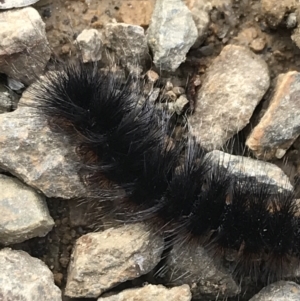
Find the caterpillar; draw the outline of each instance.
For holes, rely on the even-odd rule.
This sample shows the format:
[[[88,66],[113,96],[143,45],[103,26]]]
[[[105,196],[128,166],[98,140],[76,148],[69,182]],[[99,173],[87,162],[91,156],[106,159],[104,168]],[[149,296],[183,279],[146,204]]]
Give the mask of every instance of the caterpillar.
[[[100,71],[96,68],[79,63],[65,66],[62,72],[54,73],[50,72],[32,86],[32,93],[35,104],[42,115],[61,133],[69,135],[75,139],[78,152],[82,159],[83,166],[81,171],[82,177],[92,195],[92,202],[113,203],[115,217],[121,217],[126,222],[148,221],[172,238],[170,244],[177,244],[181,241],[199,244],[218,257],[224,257],[228,249],[236,252],[235,265],[232,272],[239,280],[246,277],[267,282],[282,278],[286,272],[292,270],[299,258],[299,220],[294,192],[289,190],[274,193],[269,183],[258,183],[252,176],[242,180],[237,176],[232,174],[229,167],[223,169],[210,163],[210,156],[193,137],[188,133],[178,140],[172,137],[175,126],[172,116],[167,110],[157,108],[143,93],[144,83],[133,74],[122,80],[112,71]]]

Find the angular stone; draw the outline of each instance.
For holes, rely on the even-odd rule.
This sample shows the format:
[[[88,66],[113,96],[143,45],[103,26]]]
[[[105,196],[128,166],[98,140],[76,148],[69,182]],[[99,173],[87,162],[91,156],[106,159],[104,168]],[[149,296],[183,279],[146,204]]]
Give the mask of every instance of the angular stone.
[[[283,0],[279,1],[275,0],[262,0],[261,2],[261,6],[262,14],[266,19],[269,25],[274,28],[278,26],[282,21],[287,12],[294,11],[297,7],[297,0]]]
[[[51,131],[44,117],[32,107],[28,106],[24,106],[25,99],[31,99],[30,88],[23,95],[18,109],[10,113],[0,114],[0,168],[6,170],[20,178],[30,186],[42,191],[47,197],[59,197],[67,199],[77,197],[87,197],[86,189],[80,180],[78,173],[80,166],[80,160],[75,153],[75,148],[67,137]]]
[[[153,285],[149,284],[142,287],[143,288],[129,289],[125,290],[116,295],[111,295],[113,296],[99,298],[97,301],[151,301],[155,300],[164,301],[191,301],[192,297],[189,286],[185,285],[174,287],[169,289],[161,285]]]
[[[40,0],[1,0],[0,5],[0,9],[5,9],[16,8],[28,6],[33,4],[39,1]]]
[[[230,273],[215,264],[212,257],[200,245],[196,245],[185,247],[181,244],[175,244],[173,248],[168,256],[166,264],[167,268],[167,272],[164,279],[168,283],[175,285],[189,284],[194,299],[195,298],[203,298],[203,294],[209,299],[225,298],[230,296],[234,296],[240,293],[240,289],[236,282],[233,279]]]
[[[210,20],[209,12],[210,12],[212,8],[212,4],[211,1],[203,0],[186,0],[185,2],[187,6],[190,10],[192,14],[192,16],[198,31],[198,36],[196,41],[193,46],[193,48],[197,48],[203,43],[206,36],[208,27]]]
[[[49,213],[45,199],[43,196],[37,193],[31,188],[25,185],[18,180],[4,175],[0,175],[0,212],[2,212],[2,217],[0,221],[0,243],[6,245],[23,242],[28,239],[38,236],[44,236],[51,230],[54,225],[54,222]]]
[[[223,169],[228,171],[228,174],[232,177],[237,177],[240,184],[244,181],[249,181],[249,179],[253,179],[259,184],[267,184],[273,193],[279,193],[285,191],[293,191],[293,187],[290,182],[289,179],[280,168],[275,165],[270,163],[241,156],[237,156],[228,154],[221,151],[215,150],[216,151],[209,152],[206,156],[210,163],[213,168]]]
[[[102,56],[102,36],[100,32],[98,30],[94,29],[86,29],[81,32],[76,39],[76,41],[79,45],[82,54],[82,58],[84,63],[89,62],[95,62],[100,60]]]
[[[197,139],[202,146],[208,150],[219,148],[230,138],[248,124],[255,108],[269,87],[270,82],[268,68],[264,60],[252,53],[248,48],[232,45],[225,46],[221,53],[213,62],[207,71],[206,77],[198,93],[195,112],[190,118],[191,132]]]
[[[147,37],[148,43],[154,55],[154,63],[160,70],[175,71],[181,63],[185,61],[186,54],[194,44],[198,36],[198,31],[191,13],[182,0],[157,0],[154,9],[150,25],[147,32]]]
[[[143,224],[132,224],[123,226],[119,228],[111,228],[102,232],[91,233],[84,235],[77,240],[71,257],[65,294],[70,297],[78,297],[93,298],[97,297],[105,291],[125,281],[134,279],[152,270],[158,263],[164,247],[164,243],[163,238],[153,233]]]
[[[126,67],[130,70],[135,69],[139,65],[143,65],[146,59],[149,55],[147,42],[144,30],[142,27],[135,25],[131,25],[123,23],[108,23],[105,28],[105,34],[107,41],[106,46],[115,53],[116,57],[119,61],[123,67]]]
[[[268,160],[275,158],[282,158],[287,150],[300,135],[300,73],[295,71],[292,71],[278,76],[274,93],[269,105],[265,113],[246,141],[246,145],[252,150],[256,157]]]
[[[21,9],[2,12],[0,16],[0,72],[6,74],[10,77],[26,84],[32,83],[44,70],[46,65],[50,58],[50,48],[46,37],[45,26],[38,12],[31,7]]]
[[[257,294],[248,301],[252,301],[284,301],[296,301],[300,300],[300,285],[296,284],[295,282],[289,281],[280,281],[275,283],[274,283],[264,288]]]
[[[15,251],[8,248],[0,250],[0,300],[3,301],[19,300],[26,301],[62,301],[61,292],[58,287],[54,285],[54,280],[52,272],[48,268],[41,260],[32,257],[24,251]]]

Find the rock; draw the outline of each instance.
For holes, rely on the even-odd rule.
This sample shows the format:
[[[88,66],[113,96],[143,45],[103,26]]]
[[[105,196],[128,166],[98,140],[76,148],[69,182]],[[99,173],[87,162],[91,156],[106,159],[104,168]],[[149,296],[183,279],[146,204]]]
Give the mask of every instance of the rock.
[[[283,20],[283,19],[287,12],[289,12],[294,11],[297,7],[297,0],[284,0],[280,1],[274,0],[262,0],[261,3],[261,8],[262,12],[261,13],[266,19],[269,25],[274,28],[278,26]]]
[[[113,296],[99,298],[97,301],[152,301],[156,300],[163,301],[170,301],[168,300],[177,301],[190,301],[192,297],[191,294],[190,289],[188,285],[183,285],[178,287],[174,287],[169,289],[161,285],[153,285],[149,284],[142,287],[143,288],[128,289],[123,291],[116,295],[111,295]]]
[[[181,95],[175,102],[174,107],[175,110],[178,115],[181,115],[184,111],[184,110],[187,106],[189,103],[189,102],[185,95]]]
[[[46,301],[62,301],[61,292],[54,284],[53,275],[46,265],[41,260],[32,257],[23,251],[16,251],[9,248],[0,249],[0,300],[3,301],[17,300],[28,301],[37,301],[41,300]]]
[[[136,25],[144,27],[150,26],[149,25],[152,13],[154,8],[155,0],[131,0],[129,6],[129,3],[125,1],[122,1],[119,8],[117,15],[118,22],[122,22],[128,24]]]
[[[4,175],[0,175],[0,188],[1,192],[0,197],[0,210],[2,213],[2,217],[0,221],[0,243],[4,245],[19,243],[31,238],[38,236],[44,236],[51,230],[54,225],[54,222],[49,213],[45,199],[42,195],[37,194],[32,188],[28,187],[16,179]]]
[[[47,197],[58,197],[67,199],[77,197],[87,197],[86,187],[82,184],[77,173],[80,168],[79,159],[75,153],[75,146],[73,146],[66,136],[51,131],[44,116],[40,116],[38,112],[32,108],[24,106],[27,99],[31,99],[30,88],[23,95],[18,109],[13,112],[4,114],[0,114],[0,168],[6,170],[20,178],[30,186],[42,191]]]
[[[266,44],[265,40],[262,38],[257,38],[253,40],[250,44],[250,48],[255,52],[260,52],[265,48]]]
[[[192,16],[198,31],[198,36],[196,41],[192,47],[194,48],[198,48],[203,42],[206,36],[210,19],[209,13],[212,9],[212,5],[210,1],[202,0],[187,0],[185,1],[187,6],[190,10],[192,14]]]
[[[264,288],[257,294],[248,301],[298,301],[300,298],[300,285],[296,284],[295,282],[287,281],[281,281],[274,283]]]
[[[193,134],[202,146],[208,150],[219,148],[230,138],[248,124],[255,108],[269,87],[270,81],[267,64],[263,60],[254,54],[249,49],[239,46],[229,45],[224,47],[221,53],[213,62],[208,69],[206,76],[198,92],[195,112],[190,118],[191,134]]]
[[[253,130],[246,142],[246,144],[257,157],[267,160],[275,158],[282,158],[285,154],[287,150],[300,135],[300,73],[293,71],[289,72],[278,76],[274,93],[269,105],[265,113],[258,124]]]
[[[297,21],[297,14],[295,13],[290,13],[287,18],[286,23],[287,28],[294,28],[296,27],[298,22]]]
[[[95,62],[100,60],[102,56],[102,36],[100,32],[98,30],[94,29],[86,29],[81,32],[76,39],[76,41],[79,45],[82,54],[82,58],[84,63],[89,62]]]
[[[1,0],[0,5],[0,9],[4,9],[17,8],[22,7],[29,6],[39,1],[40,0]]]
[[[107,41],[107,47],[112,50],[123,67],[125,67],[131,70],[135,70],[138,65],[143,65],[145,61],[148,56],[148,49],[146,37],[143,28],[139,26],[135,25],[131,25],[123,23],[108,23],[105,28],[105,34]]]
[[[13,107],[13,104],[11,96],[8,89],[3,85],[0,82],[0,114],[3,113],[11,111]]]
[[[141,224],[133,224],[123,226],[119,228],[111,228],[102,232],[91,233],[84,235],[77,240],[71,257],[65,294],[70,297],[78,297],[93,298],[97,297],[105,291],[125,281],[134,279],[149,272],[156,266],[160,259],[164,246],[163,238],[149,231],[145,225]]]
[[[203,298],[204,296],[210,299],[225,298],[230,296],[234,296],[240,293],[240,288],[233,279],[230,273],[215,264],[212,257],[208,255],[204,248],[199,245],[195,245],[184,248],[182,244],[175,244],[167,259],[166,265],[167,267],[167,272],[164,278],[165,281],[173,285],[177,285],[187,284],[190,286],[193,298]]]
[[[37,11],[33,7],[27,7],[22,9],[2,12],[0,16],[0,72],[8,75],[9,76],[26,84],[30,84],[42,74],[46,65],[50,58],[50,50],[45,31],[45,25]]]
[[[281,169],[274,164],[245,157],[241,156],[236,156],[228,154],[217,150],[208,153],[205,159],[209,159],[210,165],[214,168],[221,168],[228,171],[229,175],[238,178],[240,184],[243,181],[249,181],[249,179],[253,179],[259,184],[268,184],[268,185],[273,193],[278,193],[286,191],[293,191],[293,187],[290,182],[288,178]]]
[[[198,31],[191,13],[181,0],[157,0],[155,6],[150,25],[147,32],[147,37],[148,43],[154,55],[154,63],[160,70],[175,71],[181,63],[185,61],[186,54],[194,44],[198,37]]]

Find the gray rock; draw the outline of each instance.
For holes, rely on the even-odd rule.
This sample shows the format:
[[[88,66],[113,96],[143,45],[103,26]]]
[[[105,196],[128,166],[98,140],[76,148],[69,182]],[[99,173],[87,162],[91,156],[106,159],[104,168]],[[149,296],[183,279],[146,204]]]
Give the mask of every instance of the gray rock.
[[[127,68],[130,70],[135,70],[139,65],[143,65],[146,59],[149,55],[148,47],[146,38],[144,30],[141,26],[125,24],[126,23],[108,23],[105,28],[105,34],[107,41],[106,45],[109,49],[113,51],[118,61],[122,66]]]
[[[297,7],[297,0],[284,0],[280,1],[274,0],[262,0],[261,3],[261,12],[262,14],[266,19],[269,25],[270,26],[275,28],[276,27],[283,21],[283,19],[287,12],[294,11]]]
[[[210,163],[213,168],[223,168],[224,170],[228,170],[229,175],[238,177],[240,184],[244,181],[248,181],[250,179],[256,180],[258,184],[268,184],[272,192],[276,194],[281,192],[288,191],[293,191],[293,187],[290,182],[288,178],[281,169],[274,164],[241,156],[236,156],[225,153],[221,151],[215,150],[216,151],[209,152],[206,156]]]
[[[178,287],[174,287],[169,289],[161,285],[153,285],[149,284],[142,287],[143,288],[129,289],[125,290],[116,295],[111,295],[113,296],[99,298],[97,301],[152,301],[156,300],[163,301],[190,301],[192,297],[191,294],[190,289],[188,285],[183,285]]]
[[[93,298],[97,297],[105,291],[125,281],[134,279],[152,270],[160,260],[164,245],[163,238],[153,233],[143,224],[133,224],[123,226],[119,228],[111,228],[102,232],[90,233],[79,238],[76,243],[71,257],[65,294],[70,297],[78,297]]]
[[[295,282],[287,281],[281,281],[274,283],[264,288],[257,294],[248,301],[296,301],[300,300],[300,285],[296,284]]]
[[[180,95],[182,96],[178,96],[180,97],[175,101],[174,108],[177,114],[180,115],[184,112],[184,110],[188,104],[189,102],[186,96],[184,95]]]
[[[52,132],[49,127],[45,118],[32,108],[24,106],[26,99],[31,99],[30,88],[23,95],[18,109],[13,112],[0,115],[0,129],[1,133],[0,140],[0,167],[10,172],[20,178],[30,186],[42,191],[47,197],[59,197],[63,198],[86,197],[87,195],[85,187],[80,180],[77,173],[79,169],[79,159],[75,153],[75,146],[72,145],[66,136]]]
[[[203,43],[206,36],[208,27],[210,20],[210,18],[209,13],[212,8],[212,4],[210,1],[202,0],[187,0],[186,3],[190,10],[191,10],[192,16],[198,31],[198,35],[197,39],[192,48],[197,48]]]
[[[1,0],[0,5],[0,9],[4,9],[17,8],[22,7],[29,6],[39,1],[40,0]]]
[[[94,29],[86,29],[81,32],[76,39],[76,41],[78,44],[80,48],[82,54],[82,58],[84,63],[89,62],[95,62],[100,60],[102,56],[102,36],[100,32],[98,30]]]
[[[48,61],[49,61],[51,51],[46,37],[45,26],[38,12],[31,7],[21,9],[2,12],[0,16],[0,72],[7,74],[10,77],[20,81],[26,84],[30,84],[42,74]]]
[[[295,13],[290,13],[287,18],[286,23],[287,28],[294,28],[296,27],[298,22],[297,21],[297,14]]]
[[[289,148],[300,135],[300,73],[293,71],[287,72],[289,73],[279,75],[277,81],[273,96],[265,113],[246,141],[246,145],[252,150],[256,157],[267,160],[275,158],[282,158]]]
[[[179,244],[175,244],[168,257],[166,265],[167,269],[164,281],[173,285],[177,285],[188,284],[191,288],[193,298],[200,298],[203,300],[221,298],[225,298],[230,296],[234,296],[240,293],[240,288],[233,279],[230,273],[226,271],[220,266],[215,264],[213,258],[199,245],[190,245],[186,248]]]
[[[184,60],[185,62],[186,54],[194,44],[198,37],[198,31],[191,13],[182,0],[157,0],[155,6],[150,25],[147,32],[147,37],[148,43],[154,55],[154,64],[162,70],[175,71]]]
[[[0,113],[3,113],[11,111],[13,104],[10,94],[8,90],[4,85],[0,84]]]
[[[195,136],[202,146],[208,150],[219,148],[230,138],[248,124],[255,108],[269,87],[270,82],[268,68],[265,62],[246,48],[239,46],[229,45],[224,47],[221,53],[213,62],[207,71],[206,77],[198,93],[195,112],[190,118],[191,133]]]
[[[62,299],[60,290],[54,283],[53,275],[46,265],[41,260],[32,257],[23,251],[17,251],[7,248],[0,250],[0,300],[3,301],[19,300],[26,301],[61,301]]]
[[[0,175],[0,212],[2,212],[2,217],[0,221],[0,243],[6,245],[23,242],[28,239],[38,236],[44,236],[51,230],[54,225],[54,221],[49,214],[46,202],[43,196],[38,194],[31,188],[25,185],[18,180],[4,175]]]

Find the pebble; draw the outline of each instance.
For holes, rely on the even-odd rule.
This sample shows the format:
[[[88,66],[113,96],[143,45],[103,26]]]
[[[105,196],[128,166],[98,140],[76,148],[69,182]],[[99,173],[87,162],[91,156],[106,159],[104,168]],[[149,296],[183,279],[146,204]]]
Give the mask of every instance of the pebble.
[[[0,9],[4,9],[17,8],[22,7],[29,6],[39,1],[40,0],[1,0],[0,3]]]
[[[42,74],[46,65],[50,58],[50,50],[45,31],[45,26],[38,12],[33,7],[28,7],[22,9],[6,11],[0,14],[0,72],[5,74],[14,79],[21,81],[22,83],[29,84],[36,80],[38,76]]]
[[[164,280],[167,283],[178,286],[178,285],[187,284],[190,286],[193,298],[197,299],[198,298],[202,300],[204,294],[208,300],[222,299],[226,299],[227,297],[234,296],[240,293],[240,289],[238,285],[233,279],[231,274],[217,264],[215,264],[213,259],[199,244],[191,245],[184,247],[184,244],[178,244],[180,243],[174,245],[170,253],[167,258],[166,264],[167,270]]]
[[[300,300],[300,285],[296,284],[295,282],[289,281],[281,281],[274,283],[264,288],[257,294],[248,301],[296,301]]]
[[[207,34],[208,26],[209,26],[210,18],[209,14],[213,7],[211,1],[201,0],[186,0],[185,2],[187,6],[190,10],[192,14],[193,19],[197,28],[198,34],[196,41],[192,47],[193,48],[198,48],[204,41]]]
[[[176,287],[171,288],[167,288],[161,285],[154,285],[148,284],[141,288],[129,289],[123,291],[118,294],[107,297],[101,297],[96,301],[153,301],[157,300],[162,301],[190,301],[192,298],[189,286],[187,285],[183,285]]]
[[[150,25],[147,32],[147,39],[154,56],[154,63],[160,70],[175,71],[186,58],[186,54],[196,41],[198,37],[198,31],[191,13],[182,0],[157,0],[154,9]]]
[[[297,0],[280,0],[282,1],[274,0],[262,0],[261,3],[261,8],[262,12],[261,13],[266,19],[270,27],[276,28],[283,20],[287,12],[294,11],[297,7]]]
[[[196,108],[193,115],[189,119],[192,133],[205,149],[211,150],[220,148],[225,142],[248,124],[254,110],[269,87],[270,83],[268,68],[264,60],[254,54],[247,48],[240,46],[226,45],[220,54],[207,69],[206,76],[203,81],[202,85],[197,94]]]
[[[149,52],[146,38],[144,30],[141,26],[133,25],[122,23],[108,23],[105,28],[105,36],[107,40],[106,47],[114,53],[121,65],[129,70],[136,70],[136,67],[140,65],[142,66],[148,57],[148,52]]]
[[[240,184],[244,181],[248,182],[250,179],[255,181],[259,184],[268,184],[271,190],[274,194],[286,191],[293,191],[293,187],[290,182],[288,177],[284,173],[282,169],[271,163],[266,162],[246,157],[232,155],[218,150],[214,150],[206,155],[206,159],[210,162],[210,165],[214,168],[223,169],[229,171],[229,175],[232,177],[238,177]]]
[[[120,283],[137,278],[140,276],[149,272],[156,266],[160,259],[164,246],[163,238],[153,233],[143,224],[132,224],[123,226],[119,228],[111,228],[102,232],[90,233],[82,236],[77,240],[72,254],[69,268],[65,294],[70,297],[96,298],[104,292]]]
[[[250,44],[250,49],[254,51],[255,52],[259,52],[263,51],[264,47],[265,49],[266,44],[265,40],[262,38],[257,38],[253,40],[252,40]]]
[[[52,273],[46,265],[41,260],[32,257],[24,251],[17,251],[9,248],[5,248],[0,251],[0,297],[1,301],[14,301],[18,300],[27,301],[62,301],[61,292],[59,288],[54,283],[54,278]]]
[[[25,185],[18,180],[4,175],[0,175],[0,189],[1,193],[0,198],[0,212],[2,212],[2,216],[0,222],[0,243],[4,245],[8,245],[21,242],[37,236],[44,236],[51,230],[54,225],[54,222],[49,213],[44,196],[37,193],[31,188]]]
[[[295,71],[291,71],[284,74],[280,74],[277,79],[273,95],[270,101],[270,103],[265,113],[258,124],[254,128],[247,140],[246,144],[251,150],[257,158],[261,158],[267,160],[275,158],[282,158],[293,143],[300,135],[300,73]]]
[[[82,58],[84,63],[91,62],[95,62],[100,60],[102,56],[102,35],[98,30],[94,29],[85,29],[80,33],[76,39],[76,41],[78,44],[80,48],[82,54]]]

